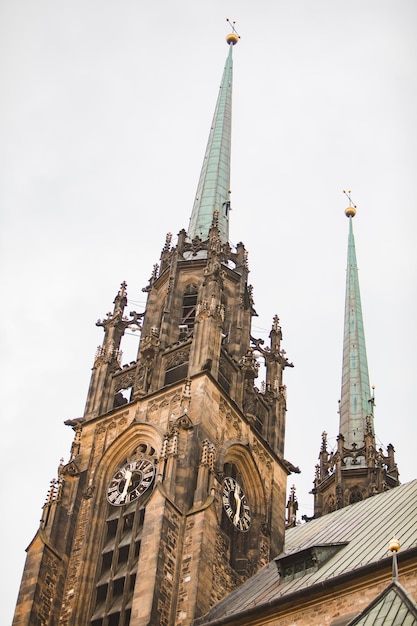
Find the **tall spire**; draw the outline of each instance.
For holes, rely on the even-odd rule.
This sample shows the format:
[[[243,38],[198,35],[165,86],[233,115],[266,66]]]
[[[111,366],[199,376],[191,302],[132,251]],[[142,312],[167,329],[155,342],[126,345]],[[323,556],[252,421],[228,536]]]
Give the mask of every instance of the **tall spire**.
[[[337,447],[329,453],[327,445],[327,433],[323,432],[320,453],[312,492],[314,496],[314,517],[318,517],[399,485],[399,475],[392,444],[388,444],[386,455],[382,448],[376,449],[373,415],[374,398],[370,388],[368,370],[355,247],[352,223],[353,218],[356,214],[356,207],[351,204],[344,212],[349,220],[345,310],[342,379],[339,432],[337,439]]]
[[[238,36],[233,33],[226,37],[229,49],[208,141],[189,225],[188,235],[191,240],[197,236],[204,240],[208,239],[208,234],[213,218],[214,211],[218,211],[218,225],[222,242],[227,243],[229,236],[229,230],[228,226],[230,205],[229,195],[230,189],[231,121],[232,89],[232,78],[233,70],[232,49],[238,40]]]
[[[357,211],[351,205],[345,212],[349,220],[349,229],[347,267],[343,355],[342,386],[340,408],[340,434],[343,435],[346,448],[350,449],[364,445],[367,418],[372,421],[373,408],[373,400],[370,388],[360,294],[358,274],[352,221]],[[373,426],[371,421],[370,425],[373,433]]]

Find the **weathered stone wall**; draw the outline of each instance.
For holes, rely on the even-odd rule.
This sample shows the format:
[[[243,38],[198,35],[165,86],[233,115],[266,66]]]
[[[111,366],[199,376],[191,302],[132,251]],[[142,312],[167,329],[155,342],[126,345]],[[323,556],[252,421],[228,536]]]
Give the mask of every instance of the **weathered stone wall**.
[[[213,574],[211,583],[210,598],[210,604],[213,606],[236,588],[241,581],[228,562],[225,560],[224,555],[227,554],[227,546],[226,537],[222,535],[218,535],[216,539],[215,550],[215,558],[213,564]]]
[[[241,624],[249,624],[254,623],[266,626],[330,626],[344,617],[352,619],[367,607],[387,586],[391,579],[388,573],[386,578],[377,582],[370,580],[368,584],[363,583],[355,588],[336,589],[332,595],[324,594],[322,601],[318,600],[307,607],[303,601],[304,607],[297,610],[297,603],[288,611],[276,611],[273,616],[263,619],[258,616],[252,620],[242,620]],[[400,575],[399,581],[413,599],[417,601],[417,571]]]
[[[29,548],[14,618],[13,626],[37,626],[41,624],[49,624],[54,612],[54,603],[62,590],[62,560],[44,542],[39,533],[34,540]]]
[[[164,519],[162,525],[162,530],[159,545],[158,567],[157,574],[157,584],[155,590],[155,597],[156,609],[152,611],[153,619],[152,623],[162,626],[167,626],[171,623],[170,618],[173,601],[175,603],[176,571],[181,554],[179,549],[181,525],[181,515],[172,507],[167,505],[165,509]]]

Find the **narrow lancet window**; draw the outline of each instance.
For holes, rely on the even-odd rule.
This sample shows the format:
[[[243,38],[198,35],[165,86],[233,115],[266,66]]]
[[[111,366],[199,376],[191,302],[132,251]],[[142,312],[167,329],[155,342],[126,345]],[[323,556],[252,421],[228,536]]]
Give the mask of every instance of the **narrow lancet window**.
[[[181,326],[187,326],[188,331],[193,330],[195,321],[197,301],[197,297],[198,289],[195,284],[191,284],[186,287],[184,292],[183,299],[182,314],[181,319]]]

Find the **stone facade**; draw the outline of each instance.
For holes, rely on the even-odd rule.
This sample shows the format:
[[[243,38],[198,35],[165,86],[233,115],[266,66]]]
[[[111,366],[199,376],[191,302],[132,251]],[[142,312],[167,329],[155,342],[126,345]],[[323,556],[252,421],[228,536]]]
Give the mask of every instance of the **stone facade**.
[[[155,267],[146,290],[148,297],[145,313],[125,315],[127,296],[125,283],[115,298],[113,312],[96,324],[104,328],[104,340],[95,358],[84,418],[67,422],[75,431],[69,462],[61,465],[44,507],[40,529],[30,547],[13,625],[42,624],[109,626],[189,625],[223,596],[238,586],[282,550],[285,527],[286,479],[292,466],[283,459],[286,409],[283,369],[290,365],[280,347],[282,335],[277,316],[272,323],[269,347],[251,335],[251,318],[255,313],[251,287],[247,283],[247,256],[242,243],[234,251],[220,240],[215,214],[208,241],[187,241],[183,230],[173,248],[169,236],[163,249],[160,267]],[[110,483],[123,466],[140,457],[156,470],[151,484],[141,496],[122,506],[113,505],[105,498]],[[136,363],[121,367],[119,345],[127,328],[140,329],[141,339]],[[232,520],[224,509],[224,478],[229,475],[242,491],[230,495],[231,506],[237,507]],[[255,384],[259,369],[255,350],[265,362],[266,379],[259,389]],[[243,533],[236,524],[245,502],[251,519]],[[126,498],[127,490],[115,491],[119,499]]]
[[[399,482],[399,475],[394,456],[394,448],[390,443],[387,447],[387,454],[384,456],[382,449],[376,450],[375,438],[368,419],[367,422],[364,446],[360,449],[349,449],[344,446],[344,438],[340,434],[337,439],[337,450],[330,453],[327,448],[327,433],[322,433],[322,443],[312,492],[314,496],[314,516],[319,517],[397,486]],[[356,461],[359,457],[365,460],[363,464]]]

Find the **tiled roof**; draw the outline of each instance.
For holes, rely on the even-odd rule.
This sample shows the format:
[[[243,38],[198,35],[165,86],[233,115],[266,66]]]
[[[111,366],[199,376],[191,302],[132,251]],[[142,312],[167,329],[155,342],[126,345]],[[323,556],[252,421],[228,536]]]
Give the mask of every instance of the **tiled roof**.
[[[196,624],[209,624],[213,621],[277,602],[283,598],[317,585],[323,584],[339,576],[348,574],[367,566],[381,562],[389,563],[388,543],[394,534],[401,545],[401,553],[408,549],[417,547],[417,479],[405,484],[286,531],[284,552],[244,584],[214,607],[205,618],[198,620]]]

